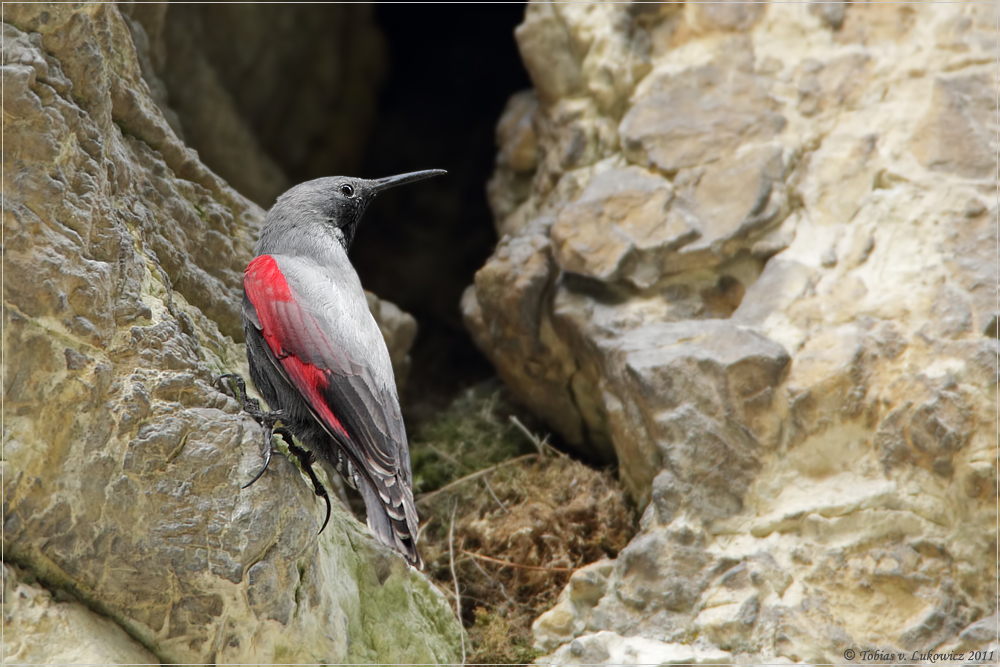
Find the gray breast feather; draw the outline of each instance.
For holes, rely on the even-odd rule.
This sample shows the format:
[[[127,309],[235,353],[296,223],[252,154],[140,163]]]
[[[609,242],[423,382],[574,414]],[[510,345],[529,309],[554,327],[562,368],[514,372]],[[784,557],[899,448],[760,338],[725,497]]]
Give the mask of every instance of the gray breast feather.
[[[370,311],[359,279],[353,270],[336,272],[310,259],[285,256],[275,257],[288,283],[301,301],[300,305],[310,311],[322,328],[322,333],[351,363],[351,374],[368,375],[374,382],[371,388],[377,396],[390,388],[395,395],[391,361],[381,332]],[[363,374],[362,369],[368,369],[368,374]]]

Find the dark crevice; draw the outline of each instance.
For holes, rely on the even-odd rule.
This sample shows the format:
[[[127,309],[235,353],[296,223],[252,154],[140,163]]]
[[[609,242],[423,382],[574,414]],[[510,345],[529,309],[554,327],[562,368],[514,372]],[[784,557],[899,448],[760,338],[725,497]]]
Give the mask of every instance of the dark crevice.
[[[46,590],[56,603],[78,603],[97,616],[105,618],[120,629],[128,636],[158,659],[165,662],[165,658],[153,638],[137,630],[138,625],[115,611],[113,607],[100,599],[87,587],[80,584],[60,568],[52,561],[33,549],[23,551],[13,550],[4,553],[3,563],[9,567],[14,565],[20,572],[11,572],[19,580]]]
[[[461,321],[459,299],[493,249],[497,238],[486,197],[486,184],[495,163],[495,125],[510,95],[531,85],[518,54],[513,32],[523,17],[524,5],[396,5],[377,5],[375,15],[388,44],[388,74],[379,97],[378,110],[359,173],[370,178],[424,168],[445,168],[449,175],[387,193],[369,208],[351,255],[365,286],[416,316],[419,327],[407,389],[402,398],[408,419],[416,422],[448,404],[460,390],[494,375],[493,369],[472,342]]]
[[[524,4],[489,5],[425,4],[235,6],[206,4],[170,6],[162,26],[137,8],[136,20],[167,46],[168,58],[155,69],[168,88],[169,105],[176,111],[188,142],[208,165],[246,195],[266,207],[289,185],[339,173],[371,178],[430,168],[447,169],[448,175],[397,189],[380,196],[366,212],[350,255],[365,287],[416,316],[419,325],[408,389],[402,397],[408,424],[447,406],[461,390],[495,375],[464,329],[459,308],[460,296],[493,250],[497,240],[485,188],[496,162],[495,126],[509,97],[532,86],[521,62],[513,32],[524,16]]]
[[[303,597],[303,590],[306,568],[300,560],[296,565],[298,576],[293,595],[295,606],[295,613],[297,616],[300,610]]]

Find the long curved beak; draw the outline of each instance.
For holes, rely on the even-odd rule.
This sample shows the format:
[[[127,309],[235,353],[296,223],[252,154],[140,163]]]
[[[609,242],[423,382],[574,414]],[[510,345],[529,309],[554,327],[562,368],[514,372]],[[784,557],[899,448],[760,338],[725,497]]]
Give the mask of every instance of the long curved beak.
[[[369,181],[372,187],[374,193],[393,187],[440,175],[446,174],[446,170],[435,169],[408,173],[376,179]]]

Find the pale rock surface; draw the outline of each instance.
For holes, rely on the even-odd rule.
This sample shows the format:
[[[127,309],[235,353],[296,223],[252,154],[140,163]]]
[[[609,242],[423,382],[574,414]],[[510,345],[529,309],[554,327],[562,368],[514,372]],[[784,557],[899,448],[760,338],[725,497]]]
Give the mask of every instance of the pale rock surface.
[[[3,643],[2,652],[4,663],[125,665],[132,664],[158,664],[159,660],[113,622],[96,614],[76,601],[57,601],[51,593],[33,582],[15,567],[2,564],[4,591]]]
[[[732,663],[732,657],[730,653],[711,647],[700,647],[687,644],[668,643],[641,637],[623,637],[613,632],[604,631],[574,640],[547,657],[536,660],[539,665],[689,665],[715,665]]]
[[[988,5],[894,4],[531,4],[515,36],[536,89],[513,96],[498,126],[499,154],[489,193],[501,241],[462,299],[466,324],[509,387],[571,445],[590,457],[617,463],[622,481],[644,511],[639,535],[613,560],[578,571],[558,604],[535,623],[536,646],[551,653],[542,662],[632,663],[617,647],[637,639],[689,646],[698,641],[732,653],[734,661],[843,662],[846,648],[903,651],[984,648],[997,638],[983,629],[996,612],[997,393],[996,8]],[[592,594],[573,594],[585,578]]]
[[[4,601],[5,657],[52,663],[80,659],[100,663],[155,661],[206,664],[296,662],[453,662],[459,657],[460,627],[442,594],[399,556],[376,543],[365,528],[337,504],[326,532],[316,538],[324,509],[296,468],[281,455],[254,486],[241,490],[261,464],[262,431],[231,398],[213,388],[213,377],[230,370],[246,374],[240,320],[241,276],[265,213],[208,170],[178,138],[150,95],[128,29],[115,4],[5,4],[4,9],[4,380],[3,487],[4,558],[30,575],[30,581],[9,569]],[[405,365],[405,349],[413,334],[413,320],[385,302],[372,301],[396,360]],[[68,638],[85,634],[91,638],[69,646]]]

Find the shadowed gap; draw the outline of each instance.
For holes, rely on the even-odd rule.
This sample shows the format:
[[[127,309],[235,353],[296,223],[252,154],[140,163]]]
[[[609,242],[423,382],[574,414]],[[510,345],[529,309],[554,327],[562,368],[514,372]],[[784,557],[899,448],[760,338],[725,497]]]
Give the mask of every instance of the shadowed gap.
[[[358,175],[376,177],[425,168],[446,168],[450,174],[389,192],[368,209],[352,250],[352,259],[366,287],[418,317],[420,329],[413,351],[413,367],[403,401],[409,419],[446,405],[460,389],[495,374],[491,366],[477,350],[462,325],[459,307],[460,295],[492,251],[497,239],[485,194],[485,183],[493,171],[496,149],[493,129],[510,95],[531,85],[520,59],[512,31],[523,19],[524,5],[391,5],[376,6],[376,20],[387,38],[389,72],[381,91],[377,115]]]

